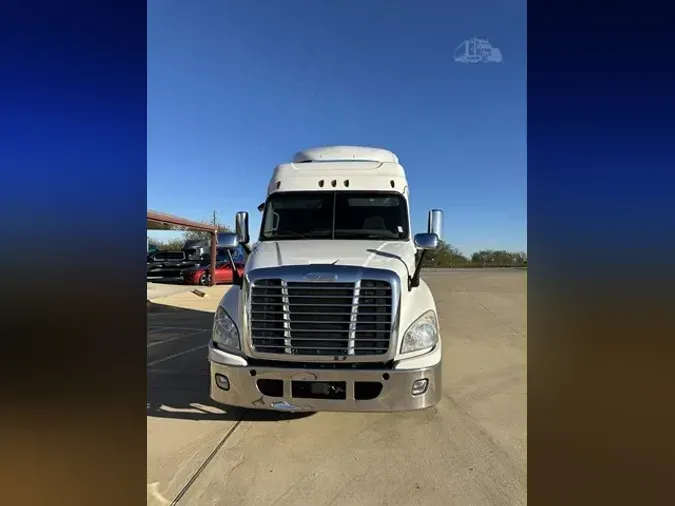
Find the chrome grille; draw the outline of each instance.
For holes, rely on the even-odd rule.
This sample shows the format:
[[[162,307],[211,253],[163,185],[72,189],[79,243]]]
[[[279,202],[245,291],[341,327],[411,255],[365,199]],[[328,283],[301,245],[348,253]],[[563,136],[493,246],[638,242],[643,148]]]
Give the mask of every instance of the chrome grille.
[[[362,280],[347,283],[333,282],[303,282],[278,279],[262,279],[254,282],[251,288],[250,309],[250,322],[252,349],[264,353],[312,356],[374,356],[387,354],[390,345],[392,322],[392,287],[387,281],[375,280]]]

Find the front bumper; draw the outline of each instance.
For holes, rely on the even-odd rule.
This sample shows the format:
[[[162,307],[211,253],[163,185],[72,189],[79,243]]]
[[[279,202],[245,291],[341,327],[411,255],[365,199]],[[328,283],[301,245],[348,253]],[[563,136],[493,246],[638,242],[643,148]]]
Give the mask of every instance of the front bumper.
[[[302,369],[283,367],[258,367],[247,364],[247,360],[210,348],[210,396],[216,402],[228,405],[253,409],[266,409],[296,412],[304,411],[377,412],[411,411],[431,407],[440,401],[442,390],[442,364],[439,351],[438,361],[434,365],[414,368],[374,369]],[[342,399],[308,398],[304,395],[293,397],[293,388],[301,382],[305,385],[315,382],[344,382],[345,391]],[[357,400],[356,391],[365,383],[381,385],[381,391],[374,398]],[[281,395],[276,396],[264,395],[260,388],[259,380],[277,380],[277,386],[283,384]],[[427,380],[427,389],[417,396],[412,393],[413,383],[419,380]],[[225,391],[216,381],[216,375],[226,377],[230,387]],[[224,355],[230,358],[223,360]]]

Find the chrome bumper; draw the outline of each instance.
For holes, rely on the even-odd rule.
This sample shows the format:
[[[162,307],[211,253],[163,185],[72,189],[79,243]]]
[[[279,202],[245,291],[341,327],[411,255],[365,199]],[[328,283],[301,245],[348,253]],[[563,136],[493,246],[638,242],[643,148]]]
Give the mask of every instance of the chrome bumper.
[[[442,390],[441,385],[442,363],[428,367],[413,369],[372,369],[364,370],[342,369],[296,369],[269,367],[259,367],[221,364],[210,360],[210,396],[215,401],[226,405],[256,409],[280,410],[295,412],[304,411],[381,412],[407,411],[428,408],[439,402]],[[293,397],[292,392],[294,382],[345,382],[345,398],[336,399]],[[356,382],[376,382],[383,386],[378,396],[368,400],[355,400],[355,386]],[[259,390],[258,381],[262,379],[281,380],[283,384],[283,395],[276,397],[265,395]],[[413,396],[412,389],[414,381],[428,379],[426,392]],[[216,375],[225,376],[229,384],[226,391],[216,381]]]

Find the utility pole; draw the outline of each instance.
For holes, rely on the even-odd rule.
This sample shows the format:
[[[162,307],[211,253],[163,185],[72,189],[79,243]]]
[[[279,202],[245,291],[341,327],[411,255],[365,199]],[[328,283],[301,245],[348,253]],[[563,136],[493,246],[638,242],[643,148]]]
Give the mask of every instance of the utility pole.
[[[215,286],[215,268],[217,257],[217,233],[211,234],[210,254],[210,258],[209,277],[210,277],[209,286]],[[217,228],[217,211],[213,209],[213,222],[214,228]]]

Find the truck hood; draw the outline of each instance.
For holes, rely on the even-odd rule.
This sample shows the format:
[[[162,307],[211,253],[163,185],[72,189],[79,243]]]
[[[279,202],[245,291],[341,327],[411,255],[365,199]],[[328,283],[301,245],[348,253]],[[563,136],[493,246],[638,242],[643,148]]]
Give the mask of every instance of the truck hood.
[[[293,240],[289,241],[258,242],[252,251],[245,268],[249,270],[287,265],[305,265],[328,264],[388,269],[397,272],[403,281],[414,272],[415,249],[410,242],[402,242],[347,240]]]

